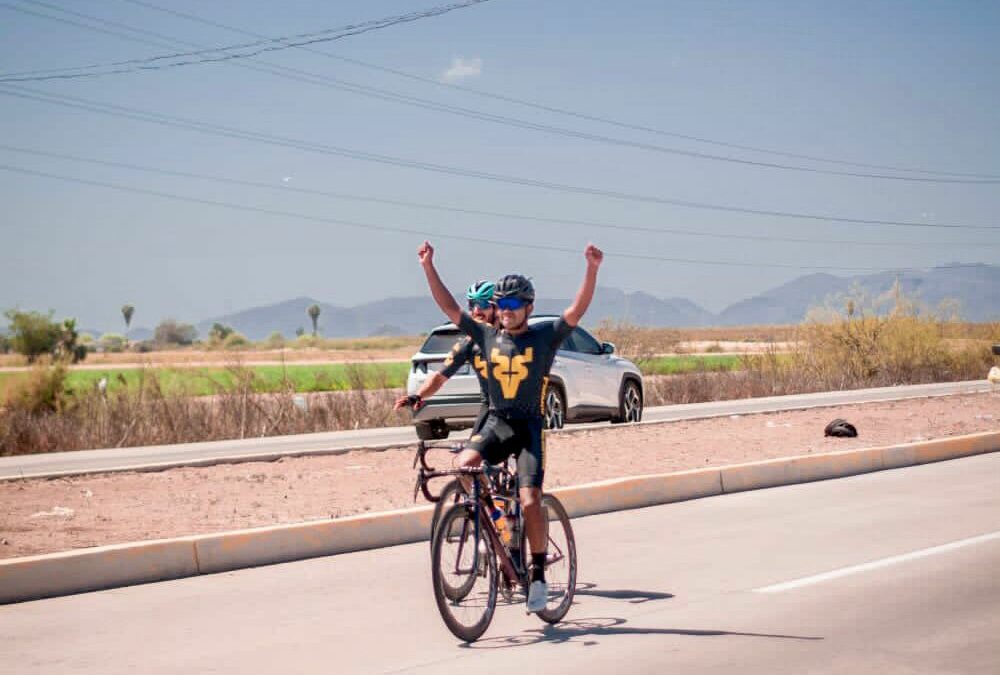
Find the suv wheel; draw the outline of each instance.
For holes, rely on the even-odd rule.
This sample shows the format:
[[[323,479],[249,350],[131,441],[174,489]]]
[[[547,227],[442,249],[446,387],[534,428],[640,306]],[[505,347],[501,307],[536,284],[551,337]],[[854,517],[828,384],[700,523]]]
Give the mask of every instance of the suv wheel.
[[[446,439],[449,435],[450,431],[444,420],[438,419],[427,422],[419,422],[415,424],[415,428],[418,439],[423,440],[437,440]]]
[[[560,429],[564,427],[565,421],[565,397],[560,387],[554,385],[550,385],[547,390],[545,398],[545,429]]]
[[[638,384],[633,380],[629,379],[624,382],[620,395],[619,414],[611,421],[614,423],[632,423],[641,421],[643,410],[643,399],[641,390]]]

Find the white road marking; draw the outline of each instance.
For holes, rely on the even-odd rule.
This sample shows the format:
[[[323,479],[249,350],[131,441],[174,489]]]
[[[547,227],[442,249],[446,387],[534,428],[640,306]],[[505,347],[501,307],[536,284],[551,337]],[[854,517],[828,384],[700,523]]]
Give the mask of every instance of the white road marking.
[[[826,581],[870,570],[946,552],[1000,538],[1000,531],[998,531],[933,547],[834,570],[819,574],[754,589],[753,592],[762,593],[779,592]]]

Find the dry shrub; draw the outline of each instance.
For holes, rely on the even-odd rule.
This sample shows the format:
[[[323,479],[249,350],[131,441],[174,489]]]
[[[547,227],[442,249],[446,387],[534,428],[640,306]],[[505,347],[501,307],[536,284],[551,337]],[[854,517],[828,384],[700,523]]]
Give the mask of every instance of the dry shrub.
[[[4,398],[8,409],[22,411],[30,416],[61,411],[66,407],[68,397],[65,388],[65,384],[68,372],[65,362],[57,361],[51,365],[39,364],[33,367],[26,377],[13,380],[6,390]]]
[[[790,394],[806,391],[802,374],[792,368],[786,355],[772,348],[762,354],[748,354],[740,357],[741,366],[734,370],[713,370],[701,365],[698,370],[684,374],[646,377],[644,383],[645,404],[651,406],[690,403]]]
[[[844,315],[832,316],[827,312],[816,313],[793,335],[795,346],[791,352],[782,354],[772,348],[762,353],[742,355],[740,368],[730,372],[714,372],[704,369],[689,374],[646,378],[645,395],[647,405],[663,405],[896,385],[982,379],[994,362],[989,343],[1000,339],[1000,325],[994,324],[991,332],[983,330],[977,333],[987,339],[965,340],[958,344],[943,336],[958,334],[951,324],[904,302],[899,302],[889,314],[880,315],[860,311],[852,304]]]
[[[94,448],[154,445],[306,433],[407,424],[408,416],[393,410],[393,402],[403,391],[386,389],[365,390],[360,388],[348,391],[296,395],[289,384],[285,391],[274,394],[257,394],[254,390],[254,375],[250,369],[235,365],[228,367],[234,382],[228,389],[219,383],[219,394],[205,397],[189,396],[183,391],[166,392],[155,369],[145,369],[136,384],[106,396],[96,391],[79,392],[65,398],[64,406],[51,409],[9,405],[0,412],[0,455],[9,455]],[[358,368],[358,374],[349,377],[360,382],[361,372]]]
[[[942,320],[934,313],[902,297],[897,288],[893,297],[891,310],[881,314],[871,309],[864,309],[863,300],[848,299],[843,313],[831,316],[830,310],[819,310],[801,327],[798,346],[793,352],[794,365],[820,386],[831,389],[910,384],[980,378],[987,372],[992,360],[988,340],[951,341],[944,336],[957,333],[950,327],[958,322]],[[1000,338],[1000,330],[991,334]]]
[[[598,339],[614,343],[617,353],[641,365],[642,361],[647,361],[661,354],[674,352],[680,340],[677,330],[662,328],[647,328],[638,326],[625,321],[618,321],[606,319],[598,325],[594,332]]]

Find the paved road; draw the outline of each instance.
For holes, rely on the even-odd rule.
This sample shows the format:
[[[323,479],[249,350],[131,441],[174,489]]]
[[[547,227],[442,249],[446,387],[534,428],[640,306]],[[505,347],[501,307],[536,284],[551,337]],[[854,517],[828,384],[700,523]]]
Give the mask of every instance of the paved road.
[[[383,448],[411,444],[417,441],[412,427],[381,428],[241,440],[79,451],[5,457],[0,457],[0,480],[22,477],[48,477],[105,471],[149,469],[243,461],[264,461],[288,455],[331,454],[362,448]],[[643,424],[712,417],[869,402],[989,391],[992,385],[985,381],[906,386],[750,399],[646,408]],[[568,431],[608,425],[606,424],[569,425]],[[460,433],[453,438],[465,438]]]
[[[548,628],[516,606],[501,607],[484,639],[471,646],[458,644],[441,623],[431,597],[426,543],[0,607],[4,673],[156,674],[175,673],[436,673],[504,672],[589,673],[877,673],[998,673],[1000,664],[1000,452],[976,457],[836,480],[743,493],[574,520],[580,553],[580,593],[566,623]],[[783,582],[796,582],[792,587],[761,592]],[[814,577],[835,570],[842,576]]]

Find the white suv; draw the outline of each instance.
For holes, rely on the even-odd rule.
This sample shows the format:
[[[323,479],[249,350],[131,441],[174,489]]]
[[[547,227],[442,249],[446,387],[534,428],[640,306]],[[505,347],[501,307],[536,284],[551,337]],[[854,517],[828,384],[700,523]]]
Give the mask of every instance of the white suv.
[[[631,361],[614,355],[614,344],[600,342],[578,325],[566,339],[557,353],[551,370],[545,405],[546,428],[560,429],[567,422],[587,422],[609,420],[614,423],[641,421],[643,407],[643,382],[640,370]],[[446,438],[451,430],[471,427],[480,409],[480,391],[477,376],[467,363],[439,390],[413,418],[418,437],[425,440]],[[430,373],[442,370],[444,360],[453,346],[463,335],[454,324],[448,323],[433,329],[421,348],[413,357],[407,384],[407,392],[412,395],[418,391]],[[549,314],[529,317],[529,326],[554,321],[557,317]]]

